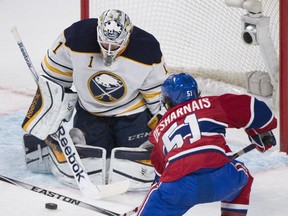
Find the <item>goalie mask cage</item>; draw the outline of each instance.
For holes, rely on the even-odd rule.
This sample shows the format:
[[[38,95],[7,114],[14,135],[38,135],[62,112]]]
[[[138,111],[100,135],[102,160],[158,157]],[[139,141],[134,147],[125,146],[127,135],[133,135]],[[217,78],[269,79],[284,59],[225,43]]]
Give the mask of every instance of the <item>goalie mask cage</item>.
[[[247,86],[246,77],[248,72],[257,71],[263,71],[267,72],[267,65],[260,50],[259,45],[248,45],[243,42],[242,36],[243,30],[241,16],[248,14],[248,10],[238,7],[228,7],[225,1],[234,2],[253,1],[250,0],[150,0],[81,0],[81,19],[100,16],[102,12],[108,9],[120,9],[129,15],[133,24],[151,33],[157,38],[160,43],[167,67],[170,73],[186,72],[191,73],[194,77],[203,78],[209,82],[204,84],[208,91],[222,93],[227,91],[226,87],[221,91],[222,86],[229,86],[228,90],[239,92],[246,91]],[[280,72],[272,78],[270,72],[270,78],[277,80],[274,84],[273,102],[270,104],[274,110],[279,111],[280,129],[280,150],[288,153],[288,138],[285,134],[288,129],[288,104],[287,100],[288,82],[287,67],[288,58],[287,55],[287,25],[283,24],[287,22],[288,0],[262,0],[262,15],[270,18],[269,29],[275,51],[276,57],[280,59],[280,65],[278,59],[276,65],[280,66]]]

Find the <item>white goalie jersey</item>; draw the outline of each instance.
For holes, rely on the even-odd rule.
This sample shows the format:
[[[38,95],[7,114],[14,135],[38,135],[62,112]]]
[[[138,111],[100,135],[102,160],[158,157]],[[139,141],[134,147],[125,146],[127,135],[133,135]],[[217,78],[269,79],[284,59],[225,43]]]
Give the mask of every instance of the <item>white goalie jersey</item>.
[[[150,34],[136,27],[133,29],[128,46],[118,54],[118,56],[111,66],[104,65],[99,45],[97,41],[97,19],[90,19],[77,22],[69,27],[58,37],[45,56],[41,66],[44,74],[66,88],[70,88],[73,84],[78,94],[80,106],[87,111],[96,115],[103,116],[116,116],[127,115],[141,112],[148,108],[153,115],[159,110],[159,98],[162,84],[167,76],[167,71],[165,70],[163,57],[158,41]]]

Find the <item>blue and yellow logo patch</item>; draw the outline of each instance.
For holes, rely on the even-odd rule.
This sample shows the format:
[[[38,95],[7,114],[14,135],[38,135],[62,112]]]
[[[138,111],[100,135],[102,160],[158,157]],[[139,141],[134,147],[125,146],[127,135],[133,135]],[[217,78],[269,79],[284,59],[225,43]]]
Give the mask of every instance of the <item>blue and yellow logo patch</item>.
[[[110,72],[96,72],[88,81],[88,87],[90,92],[94,99],[102,103],[114,103],[122,99],[126,94],[126,86],[124,81],[118,76]]]

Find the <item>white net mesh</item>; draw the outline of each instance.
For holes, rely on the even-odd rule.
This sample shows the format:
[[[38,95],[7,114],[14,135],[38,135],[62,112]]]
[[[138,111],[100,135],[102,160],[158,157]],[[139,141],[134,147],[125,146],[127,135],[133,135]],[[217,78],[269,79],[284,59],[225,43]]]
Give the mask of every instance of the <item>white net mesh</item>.
[[[199,76],[221,81],[246,88],[245,73],[251,71],[266,71],[265,64],[260,52],[259,46],[249,45],[244,44],[241,37],[242,29],[241,16],[247,13],[246,9],[227,7],[224,0],[120,0],[90,0],[90,17],[97,17],[105,10],[113,8],[122,10],[129,15],[133,24],[151,33],[159,40],[165,59],[167,65],[171,72],[176,72],[183,71],[191,73],[195,76]],[[277,51],[279,50],[279,0],[262,0],[263,16],[270,16],[270,30],[274,45]]]

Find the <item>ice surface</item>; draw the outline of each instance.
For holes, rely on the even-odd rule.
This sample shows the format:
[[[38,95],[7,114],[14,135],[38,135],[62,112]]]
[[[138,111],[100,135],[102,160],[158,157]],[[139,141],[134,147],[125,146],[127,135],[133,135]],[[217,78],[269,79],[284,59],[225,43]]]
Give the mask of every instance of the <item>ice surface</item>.
[[[40,62],[47,48],[64,28],[80,18],[79,0],[43,0],[39,1],[33,0],[0,0],[0,65],[1,69],[0,92],[0,174],[10,177],[69,196],[89,202],[97,206],[122,213],[132,209],[140,204],[146,192],[131,192],[102,200],[88,200],[83,198],[79,191],[68,187],[60,183],[51,175],[45,175],[35,174],[27,171],[24,162],[22,139],[23,132],[21,128],[21,124],[33,97],[36,88],[34,82],[12,35],[9,28],[16,25],[36,70],[40,69]],[[265,154],[253,151],[240,158],[250,170],[255,179],[251,195],[251,203],[248,216],[288,216],[287,204],[288,192],[288,155],[279,152],[279,145]],[[26,216],[75,215],[101,215],[101,214],[35,193],[0,181],[0,216]],[[191,215],[211,216],[220,215],[220,202],[194,206],[186,215]],[[228,141],[236,152],[248,144],[247,136],[240,130],[232,130],[227,133]],[[54,211],[45,209],[45,202],[54,202],[58,204],[58,209]],[[275,136],[279,137],[278,130],[275,130]]]

